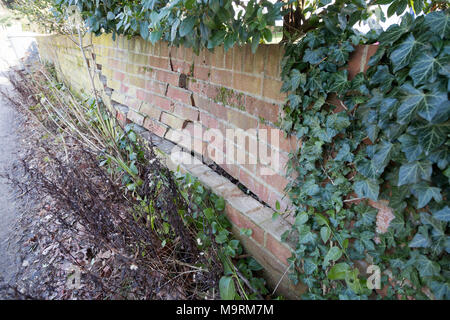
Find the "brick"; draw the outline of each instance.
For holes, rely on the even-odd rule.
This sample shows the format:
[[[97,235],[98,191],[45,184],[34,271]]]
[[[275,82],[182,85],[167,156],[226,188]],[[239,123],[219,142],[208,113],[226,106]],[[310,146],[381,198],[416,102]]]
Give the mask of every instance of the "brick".
[[[229,87],[232,85],[232,75],[233,75],[231,71],[223,70],[212,68],[211,71],[211,77],[210,81],[216,84]]]
[[[213,170],[207,166],[203,164],[200,165],[190,169],[190,171],[193,175],[198,176],[199,176],[207,172],[211,172]],[[195,159],[198,159],[194,157],[192,157]],[[200,161],[199,159],[198,161]]]
[[[266,247],[273,255],[279,259],[283,264],[288,265],[288,260],[286,260],[292,256],[291,250],[287,245],[283,244],[278,240],[271,235],[271,234],[267,233],[266,236]]]
[[[201,183],[206,186],[212,189],[214,189],[225,184],[230,181],[227,180],[227,179],[213,171],[210,172],[208,171],[198,177]]]
[[[192,141],[191,137],[186,136],[183,130],[169,128],[167,132],[166,131],[165,139],[171,141],[176,144],[191,151],[192,147]]]
[[[284,233],[292,228],[292,225],[286,221],[283,217],[279,216],[275,219],[272,218],[273,214],[275,211],[269,208],[265,207],[260,210],[258,210],[249,215],[250,218],[264,229],[266,233],[271,234],[278,242],[282,243],[281,238]],[[290,246],[287,242],[286,245]]]
[[[140,88],[145,88],[145,79],[133,76],[129,78],[129,83],[134,86]]]
[[[284,177],[278,173],[274,172],[270,167],[265,167],[265,170],[261,170],[263,166],[259,164],[258,163],[256,173],[258,177],[259,178],[267,184],[269,185],[280,193],[284,193],[284,190],[288,183],[288,180]]]
[[[242,47],[238,47],[236,46],[232,48],[233,54],[233,70],[238,72],[242,72],[244,67],[244,61],[245,49]]]
[[[188,105],[192,105],[192,101],[191,99],[192,93],[189,91],[171,86],[169,86],[167,92],[167,96],[172,99],[183,103]]]
[[[130,109],[127,115],[127,118],[132,121],[132,122],[137,124],[141,126],[143,125],[144,119],[145,117],[137,112],[133,110]]]
[[[254,175],[251,174],[241,167],[239,178],[239,181],[244,185],[251,191],[256,195],[257,195],[260,200],[270,205],[270,200],[271,195],[273,192],[272,190],[268,188],[267,184],[259,182]]]
[[[200,120],[201,124],[207,128],[217,129],[219,125],[217,119],[214,118],[208,113],[201,111],[200,114]]]
[[[258,126],[258,121],[254,118],[251,117],[247,114],[234,109],[227,109],[227,120],[237,127],[238,128],[240,128],[244,130],[252,129],[256,129]]]
[[[137,98],[140,100],[147,102],[156,106],[166,111],[171,112],[173,111],[173,105],[169,99],[148,92],[142,91],[138,91],[137,94]]]
[[[143,114],[144,114],[152,118],[152,119],[159,120],[161,115],[161,110],[153,105],[147,102],[144,102],[141,106],[139,111]]]
[[[253,69],[251,72],[254,74],[260,74],[264,72],[264,68],[266,64],[271,64],[276,63],[277,60],[266,60],[266,52],[269,51],[269,52],[274,49],[270,45],[260,44],[257,49],[257,50],[254,55],[254,60]]]
[[[233,68],[233,50],[229,50],[225,52],[224,53],[224,68],[228,70],[232,70]]]
[[[226,200],[226,206],[225,210],[227,215],[229,219],[234,225],[240,229],[242,228],[251,229],[252,233],[251,238],[261,245],[264,245],[264,231],[260,227],[255,224],[243,214],[243,210],[247,207],[243,205],[239,208],[234,207],[229,204],[229,201],[233,201],[235,199],[250,198],[248,197],[236,197],[238,198],[233,198]]]
[[[124,95],[116,91],[113,91],[111,98],[112,100],[121,104],[126,105],[127,97]]]
[[[205,81],[209,80],[211,70],[210,67],[201,66],[194,64],[193,73],[193,77],[197,79]]]
[[[263,85],[263,90],[262,95],[267,98],[278,101],[279,102],[283,104],[286,98],[286,94],[280,92],[282,84],[282,80],[277,80],[266,78],[264,78]]]
[[[237,90],[248,92],[257,95],[261,95],[261,88],[262,78],[246,75],[247,74],[234,73],[233,78],[233,88]],[[280,88],[281,90],[281,85]]]
[[[170,127],[176,129],[181,129],[184,127],[185,121],[186,120],[177,117],[171,114],[164,112],[163,112],[161,116],[161,122],[168,125]]]
[[[145,89],[147,90],[161,95],[165,95],[167,88],[168,84],[161,82],[153,80],[147,80],[145,85]]]
[[[181,73],[189,75],[191,75],[191,64],[190,64],[187,62],[182,60],[178,60],[172,59],[172,69],[174,72]]]
[[[199,119],[199,110],[196,108],[180,103],[176,103],[174,107],[174,113],[182,118],[187,119],[193,121],[198,121]]]
[[[179,165],[184,168],[188,171],[191,172],[194,168],[203,166],[200,160],[195,157],[191,156],[191,154],[186,152],[180,151],[174,151],[172,150],[170,157],[170,158],[174,163],[177,167]]]
[[[178,86],[179,82],[179,74],[174,72],[160,70],[156,70],[155,73],[156,80],[166,83],[168,83],[174,86]]]
[[[239,177],[239,174],[240,168],[238,165],[233,162],[234,163],[229,164],[227,163],[221,164],[221,167],[231,176],[236,179],[240,178]],[[226,155],[225,157],[224,156],[226,162]]]
[[[288,135],[285,137],[284,131],[262,123],[259,123],[258,134],[258,138],[262,144],[269,144],[273,146],[278,149],[288,153],[293,152],[297,150],[301,147],[301,140],[297,139],[294,135]]]
[[[168,57],[169,55],[169,48],[168,43],[164,42],[159,42],[160,49],[159,54],[160,56],[164,57]]]
[[[276,293],[281,294],[288,299],[300,299],[302,294],[308,290],[307,286],[301,283],[294,286],[291,280],[286,275],[287,265],[283,264],[265,248],[264,248],[252,239],[244,235],[240,235],[239,229],[233,226],[232,230],[233,234],[238,238],[247,252],[251,252],[252,256],[260,263],[263,268],[262,273],[268,283],[268,287],[273,290],[276,286],[277,290]]]
[[[349,80],[353,79],[356,75],[361,72],[365,72],[368,68],[368,62],[371,56],[374,55],[378,48],[378,45],[357,45],[354,51],[350,54],[349,59],[348,67],[347,67],[349,75]]]
[[[164,137],[166,133],[167,129],[167,127],[159,122],[149,118],[146,118],[143,125],[146,129],[154,133],[160,137]]]
[[[202,96],[201,95],[197,93],[193,93],[193,98],[194,106],[195,106],[206,111],[209,111],[211,100]]]
[[[236,185],[229,181],[224,184],[215,188],[214,191],[216,194],[226,199],[233,197],[239,196],[243,196],[244,194]]]
[[[242,196],[244,197],[240,197],[232,198],[227,200],[227,205],[245,214],[247,214],[256,210],[262,208],[262,205],[256,200],[249,196]]]
[[[251,50],[251,46],[247,45],[243,47],[244,51],[244,56],[243,71],[247,73],[257,73],[254,66],[255,54],[253,54]],[[262,69],[261,71],[258,72],[262,72]]]
[[[263,118],[265,120],[275,123],[278,121],[278,118],[280,107],[278,104],[266,102],[262,100],[249,96],[245,97],[245,108],[247,112],[255,116]]]
[[[120,125],[120,126],[124,127],[129,121],[127,118],[127,114],[119,111],[117,111],[116,114],[116,118],[118,121]]]
[[[169,64],[169,60],[168,58],[164,58],[153,56],[151,56],[150,55],[148,64],[153,67],[161,69],[169,70],[170,69]]]
[[[124,73],[119,71],[115,71],[114,74],[114,80],[121,81],[123,81],[125,79],[125,75]]]

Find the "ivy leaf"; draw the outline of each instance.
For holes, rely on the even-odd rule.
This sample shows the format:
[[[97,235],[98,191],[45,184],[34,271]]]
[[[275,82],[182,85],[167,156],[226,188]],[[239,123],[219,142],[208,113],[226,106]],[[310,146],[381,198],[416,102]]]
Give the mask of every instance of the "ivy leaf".
[[[421,182],[421,183],[414,185],[411,190],[415,197],[418,198],[418,209],[422,208],[427,205],[433,197],[436,202],[440,202],[442,199],[441,192],[440,194],[441,189],[436,187],[430,187],[428,183],[424,182]]]
[[[434,88],[432,92],[427,94],[424,98],[423,103],[419,104],[419,115],[423,118],[431,122],[432,120],[443,118],[444,122],[447,119],[450,112],[450,103],[447,98],[447,93],[438,90],[438,88]]]
[[[411,60],[416,48],[417,42],[413,35],[409,34],[407,38],[399,45],[397,46],[395,50],[391,53],[390,58],[393,64],[393,71],[395,72],[403,68],[409,64]]]
[[[291,84],[291,91],[295,91],[302,83],[303,86],[306,82],[306,75],[301,73],[299,70],[295,69],[293,69],[291,73],[291,78],[290,76]]]
[[[394,25],[389,26],[389,28],[379,36],[379,42],[384,45],[390,45],[397,41],[403,35],[410,30],[408,28],[404,26],[394,24]]]
[[[438,167],[442,170],[444,170],[448,165],[450,161],[450,151],[448,147],[445,146],[443,147],[433,151],[434,152],[430,153],[428,159],[434,163],[436,163]]]
[[[339,248],[335,246],[333,247],[331,247],[325,256],[324,259],[323,267],[326,268],[328,265],[330,261],[337,261],[342,255],[342,250]]]
[[[425,15],[425,25],[429,27],[431,32],[432,32],[439,36],[441,39],[448,38],[450,33],[450,16],[446,13],[443,11],[435,11]]]
[[[196,21],[196,17],[194,16],[189,16],[181,22],[181,23],[179,31],[180,36],[183,37],[187,35],[192,32],[193,29]]]
[[[377,84],[381,85],[379,89],[383,92],[388,92],[391,88],[392,81],[395,79],[393,75],[389,72],[389,67],[386,65],[381,65],[377,67],[377,70],[374,74],[370,79],[370,84],[373,85]]]
[[[414,237],[409,244],[409,247],[414,248],[425,248],[429,247],[431,243],[430,240],[421,234],[419,233],[417,233]]]
[[[313,273],[317,270],[317,264],[311,259],[305,259],[304,262],[303,267],[303,271],[304,269],[305,274],[309,275]]]
[[[306,49],[303,57],[303,61],[314,65],[317,64],[322,61],[322,60],[325,56],[325,53],[326,51],[324,47],[320,47],[320,48],[312,50],[310,49]]]
[[[399,173],[398,186],[401,186],[407,184],[412,184],[419,183],[420,179],[427,180],[431,177],[432,169],[431,162],[427,161],[413,161],[415,162],[405,164],[400,167]]]
[[[374,179],[378,178],[380,174],[378,174],[377,167],[374,161],[369,159],[364,158],[357,162],[357,171],[367,178]]]
[[[335,158],[336,161],[343,161],[352,162],[354,157],[353,153],[350,152],[350,148],[349,144],[345,143],[340,149],[338,153]]]
[[[405,97],[397,112],[397,119],[400,124],[405,124],[411,121],[417,112],[420,116],[426,120],[431,121],[441,115],[450,112],[450,106],[448,104],[447,93],[439,91],[436,87],[431,93],[426,93],[413,87],[411,84],[407,83],[401,86],[401,90]]]
[[[430,287],[432,291],[435,296],[435,298],[440,300],[444,299],[448,299],[450,294],[450,289],[449,284],[445,282],[431,281]]]
[[[436,262],[430,260],[425,256],[420,254],[416,261],[416,265],[419,272],[420,276],[425,277],[431,277],[439,274],[440,270],[440,265]]]
[[[433,212],[433,218],[437,219],[437,220],[446,222],[450,222],[450,207],[448,206],[446,206],[440,210],[436,211]]]
[[[156,30],[158,31],[154,31],[150,33],[150,41],[153,45],[154,44],[158,41],[159,41],[162,36],[163,33],[162,30]]]
[[[370,179],[363,179],[365,180],[360,180],[354,183],[354,190],[360,198],[368,198],[373,200],[376,201],[378,200],[379,190],[379,185],[377,181],[378,180]]]
[[[294,109],[298,108],[299,105],[302,101],[301,97],[299,95],[291,94],[288,97],[290,105],[290,107]]]
[[[335,92],[339,94],[344,92],[347,88],[349,88],[350,84],[348,80],[348,71],[346,70],[342,70],[340,71],[332,74],[331,78],[329,80],[330,84],[328,90],[331,92]]]
[[[443,69],[445,70],[444,62],[434,57],[429,53],[422,53],[415,59],[409,72],[409,74],[413,80],[415,86],[428,82],[435,82],[437,74],[439,70]]]
[[[386,52],[386,50],[384,47],[380,46],[376,52],[369,60],[368,66],[374,66],[379,63],[379,62]],[[380,43],[382,43],[381,41],[380,39]],[[388,29],[389,31],[389,28]]]
[[[417,137],[409,134],[405,134],[401,136],[397,139],[401,142],[401,149],[404,153],[409,163],[410,162],[417,160],[422,153],[423,149]]]
[[[394,147],[394,144],[393,144],[388,141],[383,141],[381,142],[375,146],[375,153],[372,159],[374,163],[375,168],[378,175],[382,173],[385,167],[389,162],[391,160]]]
[[[446,140],[448,129],[445,125],[424,124],[424,125],[417,126],[411,129],[412,133],[418,136],[419,142],[422,146],[425,153],[427,155],[435,149],[443,144]]]

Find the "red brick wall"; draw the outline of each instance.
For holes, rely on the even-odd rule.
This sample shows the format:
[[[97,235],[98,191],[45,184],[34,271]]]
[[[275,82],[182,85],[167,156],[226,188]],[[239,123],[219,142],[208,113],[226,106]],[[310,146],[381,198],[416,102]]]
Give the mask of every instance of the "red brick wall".
[[[300,143],[293,137],[286,137],[276,127],[286,96],[281,94],[280,63],[283,56],[283,47],[277,44],[267,45],[260,45],[256,53],[252,54],[249,46],[232,48],[226,53],[221,46],[212,52],[205,50],[196,55],[188,48],[169,47],[167,43],[151,44],[138,37],[130,39],[121,36],[114,42],[109,34],[92,38],[96,61],[107,81],[107,86],[113,89],[112,100],[129,107],[127,118],[160,136],[173,141],[178,136],[175,131],[184,129],[188,132],[193,132],[194,123],[200,124],[204,132],[209,129],[218,129],[225,136],[227,129],[247,129],[248,137],[244,146],[234,141],[230,144],[245,151],[246,159],[255,159],[259,155],[249,151],[250,140],[254,142],[270,156],[272,150],[279,153],[279,169],[269,167],[271,175],[265,175],[261,173],[262,164],[241,163],[237,162],[222,164],[222,168],[258,196],[260,200],[275,208],[277,200],[284,209],[289,203],[283,192],[288,180],[285,176],[284,166],[288,160],[289,152],[297,148]],[[349,64],[350,77],[361,71],[365,71],[368,59],[375,51],[375,46],[357,47]],[[58,48],[57,55],[67,54],[58,60],[74,61],[80,64],[79,50],[68,40],[56,40],[50,44]],[[204,159],[208,159],[208,150],[214,146],[202,137],[196,137],[202,140],[197,146],[182,144],[186,148],[192,150]],[[82,87],[79,72],[73,73],[73,67],[65,76],[69,78],[74,77],[73,82]],[[222,154],[225,159],[230,153],[225,147],[217,149],[213,148],[216,154]],[[280,132],[278,147],[271,138],[271,131]],[[124,114],[119,111],[118,116],[124,121]],[[262,133],[267,130],[267,136]]]
[[[243,163],[223,164],[223,169],[243,184],[262,200],[274,208],[277,200],[286,207],[287,203],[282,194],[288,180],[284,176],[283,167],[287,160],[289,152],[295,145],[294,139],[285,137],[281,134],[279,148],[272,146],[270,139],[270,130],[278,130],[274,124],[278,121],[285,97],[281,92],[280,61],[283,55],[283,48],[279,45],[261,45],[255,54],[251,53],[250,47],[238,47],[225,52],[221,46],[213,52],[204,50],[197,56],[188,48],[169,47],[167,43],[160,43],[153,46],[139,38],[130,39],[120,38],[114,42],[102,37],[92,39],[98,63],[102,65],[102,73],[107,76],[107,85],[114,89],[113,100],[125,101],[132,111],[128,113],[128,118],[158,135],[170,139],[174,136],[171,130],[185,128],[197,121],[202,125],[204,132],[209,129],[218,129],[225,137],[226,129],[241,128],[245,130],[254,129],[249,138],[261,143],[259,147],[266,148],[269,157],[272,148],[280,153],[280,169],[270,175],[261,175],[260,165]],[[203,141],[204,147],[196,152],[207,158],[207,149],[208,141]],[[268,138],[260,137],[261,129],[268,130]],[[248,155],[248,141],[245,147],[247,157],[258,156],[253,154]],[[227,153],[223,149],[218,151]]]

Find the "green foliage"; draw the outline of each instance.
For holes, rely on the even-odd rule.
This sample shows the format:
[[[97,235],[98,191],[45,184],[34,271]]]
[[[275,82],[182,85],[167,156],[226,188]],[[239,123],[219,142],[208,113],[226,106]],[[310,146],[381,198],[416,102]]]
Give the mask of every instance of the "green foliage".
[[[203,187],[198,179],[189,174],[183,174],[176,172],[177,184],[182,195],[190,206],[190,214],[183,214],[185,223],[191,226],[196,230],[199,248],[205,252],[211,249],[217,252],[223,266],[224,273],[219,282],[219,288],[221,299],[225,300],[261,298],[261,295],[268,294],[265,284],[265,280],[256,276],[255,272],[263,269],[253,257],[239,258],[244,253],[243,248],[239,241],[235,239],[230,231],[231,225],[224,212],[225,206],[225,202],[223,198],[216,195],[207,189]],[[252,288],[253,292],[249,293],[242,281],[242,277],[248,280]],[[251,235],[251,230],[244,228],[243,233],[249,236]]]
[[[193,48],[196,53],[202,48],[212,49],[217,46],[224,44],[226,51],[235,44],[251,43],[252,50],[255,51],[259,43],[272,40],[272,33],[270,28],[275,26],[275,20],[281,19],[281,8],[284,3],[278,2],[274,4],[266,0],[255,1],[251,0],[245,4],[241,1],[225,0],[206,0],[202,1],[184,0],[169,1],[165,0],[125,1],[99,1],[95,2],[88,0],[75,1],[69,0],[55,0],[55,7],[60,15],[64,15],[66,8],[76,4],[85,19],[86,24],[90,31],[98,35],[104,32],[113,34],[138,35],[153,43],[160,40],[168,41],[175,45],[182,45]]]
[[[420,288],[428,287],[436,299],[449,299],[448,283],[450,270],[448,256],[450,249],[447,232],[449,217],[448,201],[449,191],[449,165],[450,103],[448,99],[450,69],[449,46],[449,12],[436,11],[423,1],[414,1],[414,11],[432,12],[415,18],[408,13],[404,16],[400,25],[392,25],[383,34],[370,33],[363,36],[353,29],[350,22],[325,24],[309,32],[297,43],[288,45],[282,65],[283,90],[289,94],[284,110],[286,115],[281,124],[284,130],[302,139],[304,145],[291,158],[287,171],[297,173],[297,178],[286,189],[298,211],[292,231],[284,236],[296,240],[297,245],[291,259],[299,271],[290,275],[293,280],[305,282],[309,288],[306,298],[367,299],[372,292],[366,286],[366,278],[356,269],[355,260],[365,260],[379,266],[382,271],[390,270],[397,284],[388,282],[386,275],[382,277],[382,286],[390,286],[385,298],[412,296],[420,299],[427,298]],[[366,74],[359,73],[351,81],[345,68],[350,54],[358,44],[378,41],[378,51],[370,60],[370,67]],[[387,200],[395,216],[386,234],[375,234],[375,219],[377,211],[367,205],[364,199]],[[387,14],[404,12],[408,1],[378,1],[377,3],[391,3]],[[338,19],[343,12],[350,14],[358,9],[350,4],[326,19]],[[357,205],[352,205],[355,194],[364,201]],[[335,103],[330,95],[336,95],[344,104]]]

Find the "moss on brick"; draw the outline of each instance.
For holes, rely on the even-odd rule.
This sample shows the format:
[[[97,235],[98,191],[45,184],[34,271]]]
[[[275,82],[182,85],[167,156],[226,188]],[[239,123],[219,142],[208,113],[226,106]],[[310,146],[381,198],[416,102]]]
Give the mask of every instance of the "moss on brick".
[[[219,87],[221,88],[217,89],[217,94],[215,98],[214,97],[214,102],[219,103],[233,107],[234,107],[240,110],[245,110],[245,108],[243,100],[243,94],[241,93],[237,93],[233,90],[223,87]],[[238,102],[236,104],[234,100]]]

